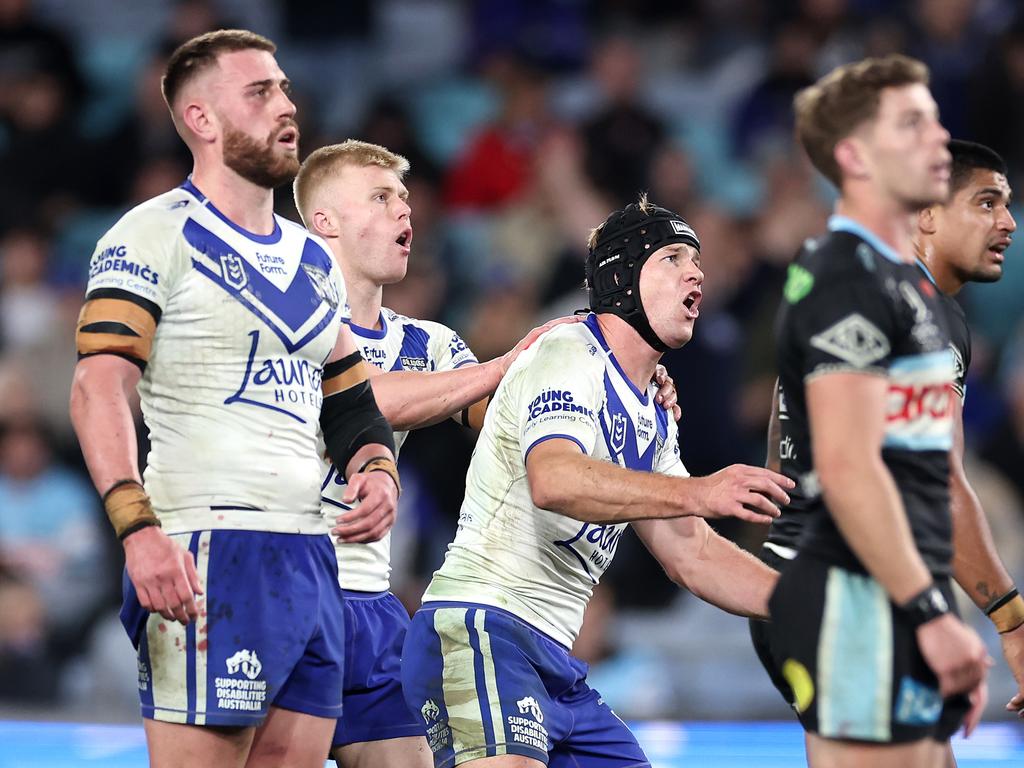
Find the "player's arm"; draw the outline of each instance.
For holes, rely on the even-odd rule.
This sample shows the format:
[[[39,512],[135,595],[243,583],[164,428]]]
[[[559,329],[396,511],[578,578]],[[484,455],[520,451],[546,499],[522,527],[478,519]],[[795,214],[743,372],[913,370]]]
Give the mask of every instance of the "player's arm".
[[[669,520],[647,520],[635,522],[633,528],[651,553],[660,563],[670,579],[702,599],[730,613],[762,619],[768,618],[768,601],[778,578],[778,573],[728,540],[719,535],[702,519],[693,516]]]
[[[953,561],[954,577],[975,604],[989,616],[999,633],[1004,656],[1018,685],[1018,692],[1007,705],[1007,709],[1019,712],[1024,718],[1024,599],[1019,595],[996,550],[989,525],[979,500],[966,476],[963,464],[964,449],[962,400],[957,399],[954,409],[954,426],[953,445],[950,455],[950,486],[954,557]]]
[[[578,322],[579,318],[568,317],[553,320],[533,329],[508,352],[502,356],[481,364],[469,365],[452,370],[428,372],[400,371],[374,373],[371,382],[374,394],[385,417],[395,430],[407,430],[425,427],[455,417],[467,426],[479,428],[490,397],[515,359],[545,332],[560,324]]]
[[[323,403],[321,407],[320,424],[328,455],[337,467],[343,467],[347,485],[344,503],[360,502],[356,508],[337,518],[337,525],[331,531],[343,541],[351,543],[376,541],[383,537],[394,523],[400,486],[394,451],[394,441],[392,429],[377,406],[369,380],[372,367],[364,361],[359,353],[350,329],[342,323],[335,347],[324,366],[322,385]]]
[[[75,338],[79,356],[71,387],[70,416],[90,473],[115,532],[125,548],[126,567],[142,607],[185,624],[199,616],[194,595],[203,593],[190,552],[177,546],[163,531],[143,486],[137,463],[137,442],[130,402],[148,359],[160,312],[156,304],[124,290],[101,289],[90,292],[80,315]]]
[[[859,372],[836,372],[812,377],[805,385],[814,464],[825,500],[839,530],[864,567],[881,584],[896,605],[915,610],[921,600],[926,600],[928,610],[935,608],[933,580],[915,544],[896,484],[882,459],[881,450],[884,435],[888,378]],[[917,640],[926,659],[939,678],[942,695],[972,691],[984,682],[986,650],[976,635],[952,614],[945,611],[917,625]]]
[[[692,515],[711,518],[734,517],[753,522],[767,523],[779,514],[775,505],[789,503],[785,489],[793,488],[792,480],[766,469],[736,464],[707,477],[673,477],[659,473],[635,472],[585,455],[576,440],[553,437],[534,444],[527,455],[526,466],[532,500],[536,506],[585,522],[606,524]]]

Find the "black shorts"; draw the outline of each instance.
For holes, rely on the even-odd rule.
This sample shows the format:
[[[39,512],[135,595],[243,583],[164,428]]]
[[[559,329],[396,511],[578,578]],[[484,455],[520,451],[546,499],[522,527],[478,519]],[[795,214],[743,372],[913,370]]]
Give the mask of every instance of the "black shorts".
[[[805,730],[827,738],[883,743],[911,742],[927,738],[945,742],[956,732],[970,707],[967,697],[962,695],[941,699],[936,678],[919,651],[915,632],[895,609],[881,585],[871,577],[847,571],[803,554],[787,566],[769,603],[772,621],[768,626],[770,662],[791,689],[795,710]],[[950,604],[954,605],[948,578],[936,580]]]
[[[772,660],[772,656],[770,648],[770,622],[757,619],[748,619],[750,635],[755,652],[762,665],[768,674],[773,684],[790,707],[794,706],[792,689]],[[792,561],[783,558],[767,548],[762,548],[759,554],[760,559],[770,567],[781,573]]]

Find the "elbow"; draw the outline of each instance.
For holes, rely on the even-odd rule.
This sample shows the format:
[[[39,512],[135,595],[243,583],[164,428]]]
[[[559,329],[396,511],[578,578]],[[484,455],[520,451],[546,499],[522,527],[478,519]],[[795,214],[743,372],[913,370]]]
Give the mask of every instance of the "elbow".
[[[673,527],[680,535],[677,545],[673,548],[671,557],[664,560],[662,566],[667,576],[673,583],[690,591],[696,596],[702,598],[700,587],[701,583],[701,575],[708,563],[709,557],[708,548],[712,532],[710,527],[703,518],[690,516],[673,520]]]
[[[559,511],[562,500],[558,491],[558,484],[554,482],[551,473],[542,471],[529,474],[528,479],[532,504],[541,509],[552,511]]]

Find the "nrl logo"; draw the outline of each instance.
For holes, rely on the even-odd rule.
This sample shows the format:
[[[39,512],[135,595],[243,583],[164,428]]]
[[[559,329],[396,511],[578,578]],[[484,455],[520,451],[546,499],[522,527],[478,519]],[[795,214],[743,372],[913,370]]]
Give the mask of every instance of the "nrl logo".
[[[311,264],[302,263],[301,265],[319,298],[328,304],[332,310],[337,309],[340,302],[338,291],[336,285],[330,278],[329,274],[319,267]]]
[[[248,282],[248,278],[242,258],[238,255],[233,253],[222,254],[220,259],[223,279],[231,288],[240,291],[245,288]]]
[[[621,453],[625,447],[626,439],[626,419],[624,415],[617,413],[612,415],[611,446],[615,453]]]
[[[229,674],[235,674],[240,671],[250,680],[257,678],[262,670],[262,665],[257,656],[256,652],[244,649],[238,651],[226,660],[227,669]]]
[[[438,719],[440,715],[440,710],[437,704],[431,699],[427,699],[420,711],[425,723]]]

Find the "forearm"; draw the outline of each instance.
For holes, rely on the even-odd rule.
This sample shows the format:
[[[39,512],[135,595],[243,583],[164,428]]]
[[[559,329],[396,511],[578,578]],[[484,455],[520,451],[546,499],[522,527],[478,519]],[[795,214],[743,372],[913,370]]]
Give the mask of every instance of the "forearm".
[[[383,444],[375,443],[368,443],[363,445],[352,455],[345,468],[345,475],[346,479],[350,479],[353,475],[360,471],[365,464],[372,459],[379,457],[387,458],[394,461],[394,456],[391,449]]]
[[[978,607],[984,609],[994,600],[1007,593],[1013,586],[1013,581],[1003,565],[994,544],[989,526],[980,503],[962,470],[954,469],[950,482],[953,531],[953,567],[955,579]]]
[[[904,604],[932,583],[932,577],[918,551],[895,483],[880,454],[864,455],[848,451],[846,457],[820,463],[816,460],[824,497],[835,522],[847,543],[867,570],[883,587],[896,604]]]
[[[551,453],[535,464],[530,460],[535,458],[532,452],[528,460],[528,473],[534,502],[542,508],[588,523],[611,524],[698,514],[700,506],[697,500],[703,478],[680,478],[656,473],[636,472],[577,453]]]
[[[70,406],[70,416],[91,477],[98,492],[103,496],[116,481],[128,479],[141,481],[138,465],[138,446],[132,411],[130,405],[130,389],[136,383],[125,378],[115,362],[98,358],[85,358],[77,365],[72,386]]]
[[[452,371],[430,372],[394,371],[372,376],[370,380],[375,398],[382,413],[395,430],[409,430],[437,423],[456,414],[493,393],[501,379],[502,373],[498,359],[477,365],[468,365]]]

